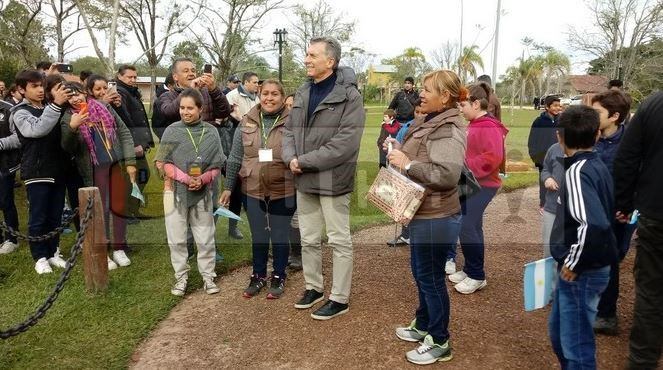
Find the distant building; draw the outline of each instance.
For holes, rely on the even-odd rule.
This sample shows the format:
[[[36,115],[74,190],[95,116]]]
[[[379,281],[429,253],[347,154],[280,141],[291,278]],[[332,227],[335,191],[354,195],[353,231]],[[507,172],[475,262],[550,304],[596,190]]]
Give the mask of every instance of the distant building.
[[[142,100],[145,102],[149,102],[150,98],[150,91],[151,77],[139,76],[137,79],[137,86],[139,89],[142,96]],[[162,85],[165,81],[165,77],[157,77],[156,82],[157,86]]]
[[[567,82],[565,85],[565,91],[569,91],[569,96],[575,96],[582,95],[581,104],[591,105],[591,99],[595,94],[607,89],[607,84],[609,80],[607,77],[599,75],[569,75],[567,78]]]
[[[400,83],[393,81],[393,76],[397,71],[396,65],[370,65],[367,71],[367,84],[379,88],[380,92],[380,100],[383,101],[390,99],[395,91],[400,88]]]

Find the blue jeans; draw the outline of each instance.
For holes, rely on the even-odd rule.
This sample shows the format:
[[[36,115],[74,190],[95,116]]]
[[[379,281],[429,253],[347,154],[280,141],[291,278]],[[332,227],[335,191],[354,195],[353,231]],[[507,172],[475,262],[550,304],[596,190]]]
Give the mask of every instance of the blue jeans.
[[[463,213],[462,225],[460,233],[460,243],[463,253],[465,261],[463,271],[471,278],[477,280],[485,280],[484,261],[485,247],[484,243],[483,222],[483,216],[487,207],[497,193],[498,188],[490,188],[484,187],[478,193],[471,197],[461,204]],[[450,249],[446,259],[455,260],[456,254],[456,243]]]
[[[64,205],[65,191],[65,185],[56,183],[32,183],[25,186],[29,205],[28,235],[33,236],[41,236],[55,229],[61,225],[61,219]],[[36,261],[42,258],[52,258],[59,244],[59,235],[47,241],[41,242],[30,242],[30,248],[33,259]]]
[[[597,307],[601,294],[607,286],[610,274],[610,265],[601,268],[585,271],[578,275],[577,280],[569,282],[558,277],[556,288],[553,293],[552,309],[549,318],[549,333],[552,347],[560,362],[562,370],[587,369],[596,369],[596,348],[593,327],[597,312]]]
[[[290,248],[289,237],[291,219],[296,209],[296,198],[293,196],[275,200],[254,198],[244,195],[242,201],[244,205],[251,230],[253,261],[253,274],[266,278],[270,242],[271,240],[273,259],[273,274],[280,277],[285,277]]]
[[[418,290],[419,306],[416,311],[416,326],[418,330],[428,331],[436,343],[444,343],[449,337],[448,329],[450,312],[450,304],[445,279],[445,264],[448,251],[457,240],[460,231],[462,215],[459,214],[445,218],[429,219],[416,219],[409,223],[411,255],[411,269]]]
[[[4,222],[18,232],[18,227],[19,223],[17,211],[14,198],[14,193],[15,173],[0,175],[0,210],[2,210],[4,215]],[[14,243],[17,243],[17,239],[6,232],[5,235],[5,239]]]

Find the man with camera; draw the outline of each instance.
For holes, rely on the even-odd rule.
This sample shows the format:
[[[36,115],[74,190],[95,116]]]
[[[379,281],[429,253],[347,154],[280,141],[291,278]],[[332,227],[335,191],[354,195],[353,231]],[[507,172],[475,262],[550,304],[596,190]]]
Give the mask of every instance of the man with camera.
[[[195,64],[188,58],[177,58],[171,66],[172,76],[175,83],[173,89],[161,95],[154,104],[154,109],[152,125],[152,130],[160,139],[166,127],[175,122],[180,121],[179,106],[179,95],[186,88],[192,87],[197,89],[201,92],[203,99],[203,103],[202,120],[216,126],[215,119],[224,119],[230,115],[230,106],[226,98],[218,87],[214,78],[210,70],[197,77]]]

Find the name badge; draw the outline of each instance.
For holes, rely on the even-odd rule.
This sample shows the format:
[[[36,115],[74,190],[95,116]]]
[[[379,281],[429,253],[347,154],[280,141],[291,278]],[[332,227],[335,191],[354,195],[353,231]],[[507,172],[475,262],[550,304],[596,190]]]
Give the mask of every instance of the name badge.
[[[272,149],[260,149],[259,152],[259,162],[272,162],[273,160],[273,156]]]

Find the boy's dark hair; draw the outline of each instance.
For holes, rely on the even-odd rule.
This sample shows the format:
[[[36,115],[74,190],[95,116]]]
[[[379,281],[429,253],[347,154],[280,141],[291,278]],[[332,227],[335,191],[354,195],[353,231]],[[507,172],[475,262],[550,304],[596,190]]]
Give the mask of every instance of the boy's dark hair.
[[[7,99],[13,95],[13,93],[17,91],[17,87],[15,83],[12,83],[10,87],[8,88],[3,97],[5,99]]]
[[[607,110],[609,118],[616,113],[619,113],[619,119],[618,123],[624,121],[628,115],[630,110],[630,99],[621,90],[608,90],[593,96],[591,100],[591,104],[597,103]]]
[[[575,105],[567,108],[561,115],[559,119],[559,129],[566,147],[572,149],[588,149],[594,147],[597,138],[597,134],[599,130],[600,122],[598,113],[590,107],[583,105]]]
[[[202,109],[203,103],[203,98],[200,92],[196,89],[191,88],[187,88],[180,93],[180,100],[186,97],[189,97],[193,99],[196,106],[200,109]]]
[[[478,82],[483,82],[487,84],[490,88],[492,85],[492,80],[490,76],[485,74],[480,76],[477,79]]]
[[[394,110],[392,109],[388,109],[384,111],[383,115],[386,115],[390,117],[395,117],[396,114]]]
[[[35,69],[25,69],[17,74],[15,79],[15,83],[19,88],[25,89],[28,83],[34,83],[43,82],[44,77],[42,73]]]
[[[88,70],[84,70],[79,73],[79,78],[81,81],[82,82],[86,81],[86,80],[89,76],[93,75],[93,72]]]
[[[52,89],[56,87],[59,84],[64,84],[66,81],[61,75],[57,74],[55,75],[51,75],[47,76],[44,80],[44,92],[46,101],[53,102],[54,99],[52,93]]]
[[[131,70],[137,72],[137,70],[135,66],[126,64],[122,64],[118,69],[118,74],[120,75],[124,75],[124,74],[127,70]]]
[[[479,82],[481,83],[471,85],[468,89],[470,93],[469,98],[470,102],[479,101],[480,103],[480,108],[483,110],[487,110],[489,105],[490,90],[491,90],[490,86],[484,82]]]
[[[414,85],[414,78],[412,77],[406,77],[404,80],[404,82],[409,82]]]
[[[258,75],[254,72],[252,72],[248,71],[250,72],[245,72],[242,76],[242,83],[243,83],[250,80],[253,76],[258,77]]]
[[[49,61],[41,61],[36,64],[36,69],[46,70],[50,69],[50,68],[53,63],[52,63]]]
[[[103,81],[108,82],[108,80],[103,76],[95,74],[93,74],[87,78],[85,86],[88,94],[93,94],[93,89],[95,85],[96,82],[100,80]]]
[[[561,100],[559,96],[554,95],[550,95],[545,98],[544,103],[545,107],[548,108],[555,102],[561,102]]]
[[[616,87],[621,89],[623,86],[623,81],[619,79],[613,79],[608,82],[607,88],[610,89],[613,87]]]

